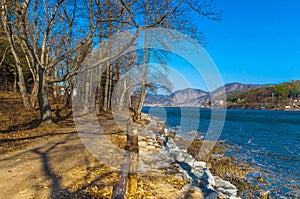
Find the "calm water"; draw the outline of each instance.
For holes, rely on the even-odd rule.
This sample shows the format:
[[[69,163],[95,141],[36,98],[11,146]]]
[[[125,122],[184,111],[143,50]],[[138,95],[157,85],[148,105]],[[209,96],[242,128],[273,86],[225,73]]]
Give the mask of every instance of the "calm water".
[[[278,190],[275,197],[281,195],[290,198],[294,198],[297,193],[299,197],[300,173],[300,112],[284,111],[252,110],[227,110],[225,124],[219,139],[226,140],[226,143],[237,146],[237,149],[230,149],[226,154],[235,156],[239,159],[247,160],[250,164],[254,166],[259,173],[253,173],[252,178],[256,175],[261,175],[269,181],[270,185],[269,189]],[[144,107],[143,112],[159,117],[167,122],[170,127],[182,126],[182,132],[184,133],[192,130],[196,130],[200,132],[207,132],[211,117],[211,109],[185,108],[172,108]],[[187,133],[185,137],[190,137]]]

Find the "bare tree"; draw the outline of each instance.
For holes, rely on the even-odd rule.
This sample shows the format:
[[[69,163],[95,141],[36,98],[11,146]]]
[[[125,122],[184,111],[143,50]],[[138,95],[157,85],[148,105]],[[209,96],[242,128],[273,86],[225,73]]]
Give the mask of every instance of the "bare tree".
[[[1,2],[2,10],[2,23],[4,24],[6,34],[10,42],[11,50],[13,52],[18,70],[20,84],[19,86],[27,108],[29,105],[26,89],[22,82],[23,77],[20,65],[19,56],[15,51],[17,39],[21,44],[23,51],[26,55],[30,64],[34,79],[37,86],[37,95],[41,118],[42,121],[52,122],[51,110],[48,98],[50,81],[56,82],[65,80],[67,75],[71,76],[69,71],[58,78],[53,78],[52,75],[55,68],[59,66],[60,63],[73,56],[77,51],[88,43],[89,43],[93,35],[93,31],[84,32],[84,27],[79,29],[79,26],[75,27],[83,34],[78,34],[76,38],[69,37],[69,39],[73,39],[71,44],[66,48],[61,48],[66,43],[64,36],[72,34],[75,28],[74,24],[74,17],[71,21],[68,13],[71,9],[78,14],[75,17],[79,17],[77,9],[77,1],[68,1],[67,4],[64,0],[52,1],[42,1],[36,0],[34,1],[26,0],[18,5],[12,5],[12,2],[5,0]],[[17,11],[12,19],[8,17],[14,7]],[[90,10],[88,8],[85,16],[92,17],[92,14],[88,14]],[[92,25],[92,31],[96,26]],[[65,22],[69,19],[68,23]]]
[[[24,78],[23,71],[20,59],[17,52],[17,46],[16,42],[13,37],[13,31],[11,26],[12,25],[8,23],[8,14],[10,13],[6,5],[6,1],[4,0],[4,1],[1,6],[1,17],[3,25],[4,31],[6,35],[10,45],[10,49],[14,57],[16,63],[15,64],[17,68],[18,72],[19,82],[19,86],[20,92],[22,96],[24,106],[26,109],[30,109],[29,99],[27,95],[27,91],[26,89],[25,82]]]
[[[190,19],[189,15],[191,11],[211,19],[217,18],[218,13],[214,12],[212,1],[205,1],[187,0],[173,1],[169,0],[165,1],[142,1],[112,0],[108,1],[92,0],[52,0],[48,1],[34,0],[26,0],[16,3],[6,0],[1,1],[1,21],[5,28],[6,35],[10,43],[10,47],[15,59],[19,78],[19,85],[25,106],[29,108],[29,102],[20,63],[20,56],[16,50],[16,45],[19,45],[25,55],[27,64],[31,70],[34,83],[31,95],[32,102],[37,97],[40,110],[41,120],[49,122],[52,121],[50,104],[48,98],[49,90],[49,86],[53,85],[57,94],[58,92],[58,82],[64,82],[68,85],[68,80],[74,76],[80,68],[80,64],[87,55],[92,49],[94,44],[98,41],[93,38],[99,37],[98,42],[109,37],[118,32],[133,27],[138,29],[137,34],[142,30],[153,27],[165,27],[180,30],[184,30],[192,35],[197,35],[197,29],[185,25],[190,23],[185,23]],[[128,46],[132,45],[133,41],[129,41],[128,45],[118,51],[104,57],[100,62],[105,63],[106,61],[108,67],[104,85],[98,88],[101,98],[98,103],[104,102],[102,108],[106,111],[110,109],[112,92],[115,82],[120,78],[122,71],[129,65],[125,62],[121,62],[120,59],[113,61],[113,59],[119,56]],[[144,102],[146,94],[146,79],[148,71],[146,65],[142,74],[144,81],[142,85],[142,90],[139,103],[137,108],[139,113]],[[145,43],[143,58],[143,63],[149,62],[151,53]]]

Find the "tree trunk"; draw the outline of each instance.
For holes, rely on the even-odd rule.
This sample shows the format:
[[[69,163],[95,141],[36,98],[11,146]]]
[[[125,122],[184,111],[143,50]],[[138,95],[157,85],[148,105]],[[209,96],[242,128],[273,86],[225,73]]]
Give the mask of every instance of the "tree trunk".
[[[107,112],[109,107],[108,103],[109,93],[109,77],[110,71],[109,73],[110,68],[110,64],[109,62],[107,63],[108,67],[107,65],[106,76],[105,84],[104,95],[104,100],[103,111],[106,112]]]
[[[108,98],[108,110],[111,110],[111,105],[112,91],[113,87],[112,82],[113,77],[112,64],[110,64],[109,69],[109,83]]]
[[[22,68],[20,64],[20,63],[15,64],[17,65],[18,75],[19,82],[18,83],[19,88],[23,101],[23,102],[25,109],[30,110],[30,105],[28,96],[26,88],[25,81]]]
[[[8,82],[7,71],[7,67],[5,67],[4,70],[5,71],[4,76],[5,80],[4,87],[5,93],[7,90],[8,86]]]
[[[100,114],[102,112],[103,108],[103,98],[101,84],[101,78],[100,76],[99,80],[96,90],[96,99],[95,104],[96,114]]]
[[[30,101],[32,108],[35,109],[37,104],[38,98],[38,92],[39,84],[37,79],[35,79],[34,82],[33,88],[31,92],[31,96]]]
[[[59,85],[58,83],[54,83],[53,86],[53,96],[55,101],[57,102],[60,96],[60,92]],[[57,78],[58,76],[58,72],[56,67],[54,70],[54,78]]]
[[[48,80],[45,78],[46,74],[45,75],[45,70],[39,66],[38,68],[38,72],[39,78],[38,76],[39,81],[38,88],[38,98],[40,113],[40,118],[42,122],[51,123],[52,123],[52,114],[51,109],[48,98]]]
[[[85,87],[83,91],[82,91],[84,94],[84,101],[83,114],[84,114],[88,113],[90,108],[89,105],[90,105],[89,103],[90,95],[89,97],[90,90],[89,92],[90,86],[90,81],[88,81],[86,75],[85,78]]]
[[[14,80],[13,89],[14,93],[17,93],[17,74],[18,73],[14,72]]]
[[[142,84],[141,93],[137,109],[137,118],[140,115],[143,105],[144,104],[147,92],[147,83],[148,65],[150,57],[150,50],[145,47],[144,50],[144,65],[142,67]]]
[[[64,95],[65,93],[65,104],[64,104],[66,108],[70,108],[72,107],[72,103],[73,87],[73,82],[69,80],[68,83],[68,87],[67,85]]]
[[[150,60],[150,49],[147,49],[147,42],[148,36],[147,32],[145,32],[144,39],[144,47],[143,58],[142,75],[142,86],[140,98],[136,112],[136,116],[138,120],[144,103],[145,102],[147,85],[146,86],[147,81],[148,65],[148,64]],[[146,18],[145,20],[147,25],[148,25],[149,7],[149,3],[147,3],[146,6]]]
[[[111,108],[111,89],[111,84],[112,64],[109,60],[107,63],[107,65],[105,86],[104,95],[104,102],[103,111],[106,112]],[[112,36],[112,24],[110,21],[108,24],[108,35],[109,37]],[[108,40],[108,44],[109,56],[111,55],[111,51],[110,53],[113,44]],[[111,1],[109,0],[108,1],[108,5],[111,5]]]

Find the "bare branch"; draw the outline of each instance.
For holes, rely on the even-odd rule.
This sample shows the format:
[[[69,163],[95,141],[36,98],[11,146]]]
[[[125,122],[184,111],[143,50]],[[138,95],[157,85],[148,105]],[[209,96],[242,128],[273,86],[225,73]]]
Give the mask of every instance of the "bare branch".
[[[7,51],[8,51],[9,47],[6,47],[6,48],[3,54],[2,58],[0,62],[0,65],[1,67],[5,59]]]

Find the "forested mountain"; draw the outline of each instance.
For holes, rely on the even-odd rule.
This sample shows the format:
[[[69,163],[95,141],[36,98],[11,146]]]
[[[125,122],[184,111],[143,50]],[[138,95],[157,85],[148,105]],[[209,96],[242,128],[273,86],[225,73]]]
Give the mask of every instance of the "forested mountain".
[[[298,80],[296,81],[288,82],[280,84],[263,86],[246,90],[240,91],[232,91],[227,94],[228,107],[235,108],[240,108],[263,109],[299,109],[300,89],[300,81]]]

